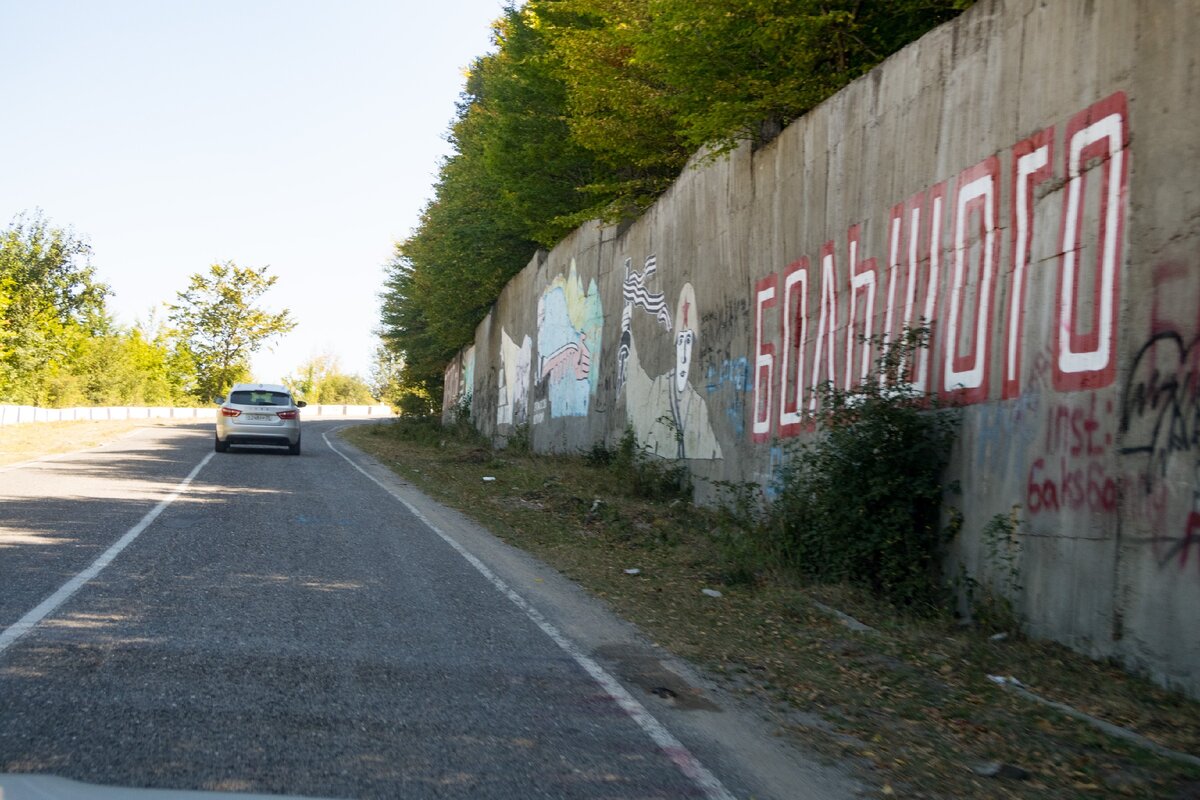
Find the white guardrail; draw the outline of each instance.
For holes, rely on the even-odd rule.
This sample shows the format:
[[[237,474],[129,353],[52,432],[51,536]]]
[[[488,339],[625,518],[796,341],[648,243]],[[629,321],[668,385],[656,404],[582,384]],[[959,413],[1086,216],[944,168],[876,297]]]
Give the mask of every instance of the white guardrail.
[[[0,404],[0,426],[39,422],[54,422],[84,420],[126,420],[153,419],[208,420],[214,417],[217,406],[193,407],[80,407],[49,409],[30,406]],[[395,415],[388,405],[327,405],[309,405],[302,410],[302,418],[331,418],[390,417]]]

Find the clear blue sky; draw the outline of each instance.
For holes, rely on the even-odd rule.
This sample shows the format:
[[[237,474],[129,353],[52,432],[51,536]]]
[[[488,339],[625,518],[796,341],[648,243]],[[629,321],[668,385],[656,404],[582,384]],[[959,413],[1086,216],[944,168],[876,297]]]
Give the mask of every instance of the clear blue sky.
[[[287,306],[299,323],[295,331],[254,361],[257,379],[274,382],[317,353],[336,354],[347,371],[366,374],[374,346],[383,269],[396,242],[410,233],[430,196],[439,161],[450,150],[444,139],[470,61],[490,49],[490,22],[502,12],[502,0],[326,0],[0,0],[0,227],[21,211],[40,208],[53,224],[70,228],[91,243],[98,278],[111,286],[110,307],[125,325],[144,318],[185,287],[188,276],[220,260],[270,268],[279,280],[263,302],[272,311]]]

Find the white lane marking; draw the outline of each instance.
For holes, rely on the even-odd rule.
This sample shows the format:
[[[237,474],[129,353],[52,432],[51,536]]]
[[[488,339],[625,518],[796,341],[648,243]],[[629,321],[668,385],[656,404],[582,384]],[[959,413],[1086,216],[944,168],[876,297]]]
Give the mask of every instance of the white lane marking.
[[[71,579],[15,623],[0,633],[0,654],[15,642],[35,627],[84,585],[104,569],[131,543],[173,502],[178,499],[207,463],[214,457],[215,453],[211,451],[186,477],[175,489],[146,514],[134,527],[129,530],[94,561],[91,565]]]
[[[486,578],[495,588],[526,614],[529,619],[585,670],[664,753],[710,800],[734,800],[733,796],[709,770],[609,673],[556,628],[535,608],[457,541],[437,527],[407,500],[370,474],[331,443],[326,432],[321,435],[328,447],[353,467],[406,507],[412,514],[444,541]]]

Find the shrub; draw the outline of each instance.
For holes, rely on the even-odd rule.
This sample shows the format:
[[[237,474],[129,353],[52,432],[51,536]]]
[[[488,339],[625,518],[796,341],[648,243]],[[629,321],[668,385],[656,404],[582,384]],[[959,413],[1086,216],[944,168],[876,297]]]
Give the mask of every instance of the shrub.
[[[778,559],[809,578],[821,581],[845,581],[864,586],[895,604],[922,610],[942,605],[945,597],[940,571],[946,538],[939,527],[943,487],[942,479],[957,425],[957,414],[914,392],[907,378],[915,353],[928,344],[928,328],[909,329],[892,346],[879,346],[882,353],[870,375],[848,392],[826,384],[820,391],[820,410],[812,420],[818,432],[812,441],[791,446],[777,478],[777,498],[764,520],[764,542]]]

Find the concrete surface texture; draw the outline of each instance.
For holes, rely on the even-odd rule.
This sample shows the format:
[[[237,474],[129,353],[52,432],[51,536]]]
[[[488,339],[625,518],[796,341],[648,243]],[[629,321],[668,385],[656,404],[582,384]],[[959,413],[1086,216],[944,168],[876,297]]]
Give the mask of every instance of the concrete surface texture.
[[[789,438],[805,435],[800,419],[821,381],[853,386],[874,357],[859,337],[892,335],[923,318],[932,321],[933,345],[916,366],[916,385],[965,405],[949,478],[960,481],[964,527],[950,559],[984,582],[1000,577],[980,535],[989,521],[1019,505],[1019,608],[1034,635],[1056,639],[1094,656],[1112,656],[1194,696],[1200,691],[1200,397],[1197,380],[1200,322],[1200,22],[1194,0],[983,0],[957,20],[928,34],[794,124],[770,145],[707,164],[698,159],[642,218],[627,226],[583,225],[548,254],[540,252],[504,291],[470,346],[447,368],[447,409],[467,398],[474,423],[498,439],[527,424],[536,450],[571,451],[618,439],[628,425],[661,456],[686,459],[698,478],[770,483]]]

